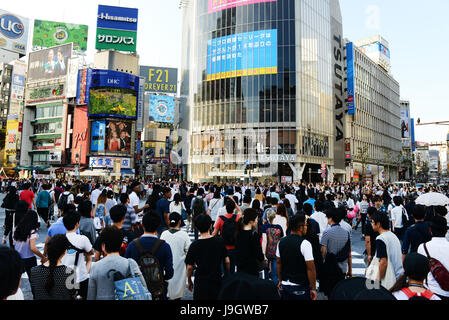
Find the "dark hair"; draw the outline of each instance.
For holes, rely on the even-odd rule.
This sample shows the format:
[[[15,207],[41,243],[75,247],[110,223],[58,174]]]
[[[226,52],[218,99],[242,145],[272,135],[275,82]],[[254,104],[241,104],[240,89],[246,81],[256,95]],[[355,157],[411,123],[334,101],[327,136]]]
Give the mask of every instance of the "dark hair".
[[[120,201],[122,204],[126,204],[127,200],[128,202],[129,197],[127,193],[121,193],[120,196]]]
[[[245,195],[251,197],[252,192],[251,191],[250,189],[246,189],[245,191]]]
[[[107,197],[108,199],[112,199],[114,196],[114,192],[112,190],[108,190],[107,193]]]
[[[290,220],[289,226],[290,224],[291,231],[295,231],[294,232],[299,230],[301,226],[305,226],[306,224],[306,216],[301,214],[300,214],[293,216]]]
[[[75,212],[71,212],[69,213],[64,215],[63,219],[63,223],[66,229],[69,231],[74,229],[77,223],[79,223],[80,219],[80,217],[79,213]]]
[[[427,257],[417,253],[409,253],[405,258],[403,263],[404,273],[398,279],[394,286],[390,290],[390,292],[396,292],[401,290],[407,287],[407,278],[417,281],[422,282],[426,279],[430,271],[431,267]]]
[[[446,207],[444,206],[435,206],[434,209],[436,214],[440,216],[444,217],[446,216],[448,212]]]
[[[57,265],[58,260],[69,247],[70,243],[66,236],[62,234],[57,234],[51,238],[48,242],[47,247],[47,255],[49,260],[50,270],[49,276],[45,284],[45,288],[49,296],[52,289],[55,285],[54,276],[54,271]]]
[[[17,226],[16,230],[14,233],[14,240],[18,241],[19,242],[26,242],[27,240],[31,235],[32,231],[36,231],[39,227],[39,223],[38,214],[34,211],[28,211]]]
[[[197,192],[197,196],[201,196],[204,195],[204,190],[205,189],[199,188]]]
[[[389,218],[386,214],[378,212],[373,215],[372,216],[371,218],[374,222],[374,224],[380,223],[383,230],[388,230],[390,229],[390,223]]]
[[[273,205],[277,205],[278,203],[278,199],[274,197],[271,197],[271,204]]]
[[[306,215],[310,217],[311,216],[313,212],[313,208],[311,204],[309,203],[305,203],[303,206],[303,210],[305,214]]]
[[[125,217],[127,212],[127,209],[125,205],[121,204],[119,205],[113,206],[110,210],[109,215],[110,213],[110,217],[114,223],[118,223],[122,221]]]
[[[200,233],[205,233],[209,231],[212,224],[212,220],[210,216],[205,214],[202,214],[194,218],[194,223],[196,230],[197,228]]]
[[[378,212],[376,208],[374,207],[369,207],[367,210],[367,215],[370,216],[371,216],[377,213]]]
[[[245,195],[243,198],[243,203],[250,204],[252,199],[251,196]]]
[[[342,220],[342,216],[339,209],[335,208],[328,208],[325,213],[327,218],[328,218],[332,219],[335,224],[340,224],[341,220]],[[344,212],[344,209],[343,210]]]
[[[177,192],[174,196],[174,201],[176,205],[180,205],[179,204],[181,201],[181,195],[178,193]]]
[[[177,226],[178,224],[182,219],[181,215],[179,213],[175,211],[176,212],[172,212],[169,216],[170,227],[173,228]]]
[[[225,206],[226,206],[226,211],[229,215],[229,213],[233,213],[236,207],[235,203],[231,200],[228,200]]]
[[[430,225],[431,233],[432,233],[432,237],[445,237],[447,233],[448,228],[447,225],[447,219],[441,216],[436,216],[432,218]]]
[[[161,218],[157,213],[151,212],[149,212],[145,214],[142,220],[142,222],[145,232],[149,232],[152,233],[156,231],[159,227],[161,223]]]
[[[261,204],[259,200],[255,199],[252,204],[252,208],[257,210],[258,208],[259,210],[261,208]]]
[[[403,204],[402,198],[398,196],[394,196],[396,197],[393,197],[393,201],[395,205],[395,206],[399,206]]]
[[[426,216],[426,207],[422,205],[416,205],[413,210],[413,217],[418,220],[423,220]]]
[[[123,234],[121,230],[120,230],[115,226],[106,226],[100,235],[99,240],[100,245],[104,244],[105,246],[105,250],[109,253],[114,253],[119,252],[123,241]]]
[[[22,274],[23,267],[23,263],[20,254],[16,251],[12,249],[2,246],[0,246],[0,300],[6,299],[8,297],[16,293],[18,289]]]
[[[255,221],[258,217],[258,213],[256,209],[249,208],[244,210],[242,218],[237,221],[237,225],[235,234],[235,238],[237,238],[240,232],[243,231],[244,226],[249,224],[250,222]]]
[[[379,195],[375,195],[373,198],[373,203],[378,202],[382,202],[383,200]]]
[[[82,216],[80,217],[91,218],[92,206],[92,202],[88,200],[85,200],[81,202],[78,207],[78,213]]]

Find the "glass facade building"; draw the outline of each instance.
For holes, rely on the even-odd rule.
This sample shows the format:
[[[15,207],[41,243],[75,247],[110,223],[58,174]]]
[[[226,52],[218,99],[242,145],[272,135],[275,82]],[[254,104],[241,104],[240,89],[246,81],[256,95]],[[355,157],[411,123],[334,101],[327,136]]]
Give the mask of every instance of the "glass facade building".
[[[253,178],[263,181],[270,179],[278,181],[283,176],[296,179],[309,178],[309,169],[312,170],[312,180],[320,181],[318,170],[323,162],[332,169],[334,162],[335,118],[333,86],[333,36],[331,24],[332,12],[340,12],[338,0],[300,0],[249,1],[246,5],[237,5],[232,1],[184,0],[183,54],[181,76],[181,128],[186,129],[191,148],[183,153],[188,163],[188,178],[194,181],[202,181],[216,178],[233,180],[249,176],[244,174],[244,167],[250,164]]]

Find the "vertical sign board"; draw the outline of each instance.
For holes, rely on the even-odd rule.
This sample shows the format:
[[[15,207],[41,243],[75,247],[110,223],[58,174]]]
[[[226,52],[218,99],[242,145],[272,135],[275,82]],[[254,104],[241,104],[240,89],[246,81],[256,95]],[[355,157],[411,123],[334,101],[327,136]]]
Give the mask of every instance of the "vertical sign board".
[[[91,147],[91,151],[94,152],[104,151],[105,149],[106,124],[104,120],[102,121],[96,121],[92,122]]]
[[[348,42],[346,46],[347,58],[347,71],[348,81],[347,79],[348,87],[348,114],[353,116],[356,112],[355,97],[355,88],[354,65],[354,46],[352,42]]]
[[[333,87],[334,124],[334,133],[335,137],[334,144],[334,163],[335,169],[342,170],[346,170],[345,159],[345,140],[344,123],[346,94],[345,91],[345,57],[346,59],[343,35],[343,31],[341,13],[338,2],[331,1],[332,11],[331,21],[332,57],[332,67],[333,73],[332,77]]]
[[[416,151],[416,147],[415,132],[415,119],[413,118],[411,118],[411,142],[412,152],[414,152]]]
[[[72,147],[72,164],[76,164],[80,161],[80,164],[87,164],[88,142],[89,135],[88,131],[88,127],[87,106],[81,106],[79,107],[75,107],[74,114],[73,131],[72,138],[73,136]],[[78,154],[80,158],[76,158],[76,154]]]
[[[138,103],[137,114],[137,126],[136,130],[140,132],[143,131],[144,119],[144,100],[145,96],[144,92],[145,78],[141,77],[140,76],[139,83]]]

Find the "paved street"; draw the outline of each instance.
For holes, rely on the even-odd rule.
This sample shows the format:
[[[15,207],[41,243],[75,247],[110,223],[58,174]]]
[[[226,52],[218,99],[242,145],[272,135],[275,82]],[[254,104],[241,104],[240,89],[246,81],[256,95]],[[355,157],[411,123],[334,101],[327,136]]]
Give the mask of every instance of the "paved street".
[[[353,271],[353,276],[363,276],[365,272],[365,265],[363,261],[364,242],[362,238],[360,225],[358,231],[353,231],[352,236],[352,241]],[[22,279],[21,288],[24,294],[26,300],[32,300],[32,296],[30,287],[27,275],[24,272]],[[42,251],[43,251],[45,241],[47,234],[47,229],[42,220],[41,222],[41,227],[39,231],[39,237],[37,243],[37,248]],[[193,300],[193,296],[191,292],[186,289],[185,296],[184,294],[183,300]],[[5,217],[5,212],[3,208],[0,208],[0,222],[3,227]],[[1,204],[5,195],[0,193],[0,202]],[[190,237],[193,242],[194,240],[194,234],[189,232]],[[2,226],[1,230],[1,234],[3,235],[4,229]],[[141,201],[141,206],[144,206],[144,201]],[[183,231],[186,231],[185,227]],[[39,264],[39,258],[38,261]]]

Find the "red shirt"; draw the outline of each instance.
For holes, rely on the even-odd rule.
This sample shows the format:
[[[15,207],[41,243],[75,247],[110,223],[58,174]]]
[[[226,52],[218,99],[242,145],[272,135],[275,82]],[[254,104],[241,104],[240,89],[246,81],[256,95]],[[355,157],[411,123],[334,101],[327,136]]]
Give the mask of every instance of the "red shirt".
[[[32,201],[35,197],[34,193],[32,191],[28,190],[25,190],[20,193],[19,200],[23,200],[29,203],[29,209],[33,208],[32,207]]]
[[[216,222],[214,228],[216,230],[218,230],[220,235],[222,234],[222,230],[224,222],[224,220],[219,217]],[[235,249],[235,245],[230,245],[232,246],[226,245],[226,249],[228,250],[232,250]],[[227,214],[223,216],[228,219],[230,218],[235,214]],[[237,214],[237,218],[236,221],[239,221],[240,217],[241,219],[241,214]]]

